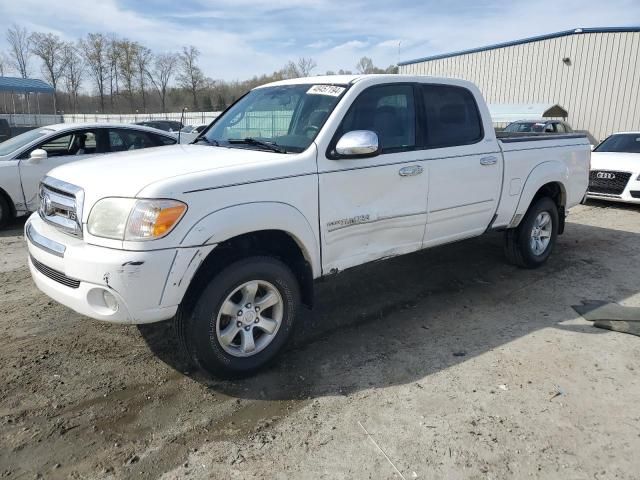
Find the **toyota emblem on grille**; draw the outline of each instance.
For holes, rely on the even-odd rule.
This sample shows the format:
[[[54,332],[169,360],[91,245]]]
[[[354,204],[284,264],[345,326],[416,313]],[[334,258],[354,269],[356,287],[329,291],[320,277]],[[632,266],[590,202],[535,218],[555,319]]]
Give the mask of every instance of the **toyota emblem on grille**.
[[[614,180],[616,177],[617,176],[613,173],[607,172],[598,172],[597,174],[597,178],[599,179],[603,179]]]

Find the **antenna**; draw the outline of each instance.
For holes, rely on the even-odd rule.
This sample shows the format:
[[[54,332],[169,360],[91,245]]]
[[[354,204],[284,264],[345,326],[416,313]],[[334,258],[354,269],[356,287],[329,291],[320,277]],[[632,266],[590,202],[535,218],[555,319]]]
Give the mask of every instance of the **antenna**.
[[[184,118],[185,112],[189,109],[186,107],[187,106],[183,107],[181,114],[181,118],[180,122],[182,126],[180,128],[178,134],[178,144],[180,144],[181,134],[181,132],[184,127]]]

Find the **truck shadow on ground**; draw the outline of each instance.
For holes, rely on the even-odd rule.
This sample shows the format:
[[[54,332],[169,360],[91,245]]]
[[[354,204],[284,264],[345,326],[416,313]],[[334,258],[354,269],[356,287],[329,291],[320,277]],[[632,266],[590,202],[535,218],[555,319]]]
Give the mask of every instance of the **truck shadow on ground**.
[[[578,317],[570,306],[584,300],[592,300],[595,292],[605,301],[620,301],[638,292],[631,264],[623,259],[640,252],[640,238],[634,233],[570,223],[548,264],[538,270],[523,270],[507,265],[502,253],[502,234],[494,234],[352,269],[317,285],[314,310],[303,313],[290,347],[272,367],[251,378],[233,381],[219,381],[198,372],[190,373],[191,377],[214,391],[231,397],[261,400],[295,400],[330,395],[346,395],[360,390],[386,387],[414,382],[543,328],[551,327],[584,333],[601,334],[606,332],[589,326],[558,325]],[[143,339],[160,359],[181,372],[189,368],[172,340],[171,325],[167,323],[142,328]]]

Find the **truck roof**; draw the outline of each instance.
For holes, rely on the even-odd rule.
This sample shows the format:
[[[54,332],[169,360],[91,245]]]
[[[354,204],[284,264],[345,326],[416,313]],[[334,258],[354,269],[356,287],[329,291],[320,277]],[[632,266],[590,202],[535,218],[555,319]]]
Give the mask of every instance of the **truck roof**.
[[[434,77],[430,76],[420,75],[388,74],[361,74],[357,75],[325,75],[295,78],[277,81],[269,83],[256,87],[256,89],[274,86],[289,85],[320,84],[330,84],[347,85],[365,81],[372,84],[378,84],[399,82],[422,82],[451,84],[462,85],[475,85],[471,82],[455,78]]]

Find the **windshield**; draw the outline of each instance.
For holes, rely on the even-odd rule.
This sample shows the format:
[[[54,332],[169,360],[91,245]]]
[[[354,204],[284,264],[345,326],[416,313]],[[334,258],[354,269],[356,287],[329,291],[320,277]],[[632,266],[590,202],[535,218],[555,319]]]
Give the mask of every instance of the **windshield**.
[[[640,153],[640,134],[617,134],[609,137],[600,144],[594,151],[599,152],[613,152],[636,153]]]
[[[505,129],[506,132],[522,133],[523,132],[543,132],[545,128],[546,124],[538,122],[516,122],[518,123],[513,123],[507,126]]]
[[[33,141],[54,131],[50,129],[34,129],[11,138],[1,143],[0,144],[0,156],[4,156],[9,155],[14,152],[25,146]]]
[[[264,143],[275,145],[284,153],[304,151],[313,141],[328,117],[346,90],[346,86],[300,84],[259,88],[250,92],[235,104],[215,122],[205,135],[209,143],[237,148],[245,148],[269,150]]]

